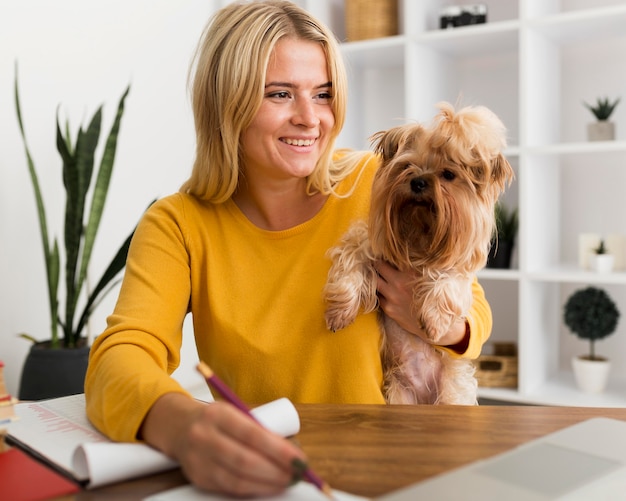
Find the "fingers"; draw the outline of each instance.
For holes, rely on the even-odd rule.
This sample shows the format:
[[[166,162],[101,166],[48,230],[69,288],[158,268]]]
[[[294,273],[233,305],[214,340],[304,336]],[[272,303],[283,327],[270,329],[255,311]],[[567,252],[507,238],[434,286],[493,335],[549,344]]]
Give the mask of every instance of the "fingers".
[[[304,459],[303,454],[295,445],[263,428],[257,423],[228,404],[217,402],[206,406],[191,427],[185,446],[185,459],[181,466],[191,482],[202,489],[238,496],[274,495],[283,491],[292,481],[294,477],[293,459]]]

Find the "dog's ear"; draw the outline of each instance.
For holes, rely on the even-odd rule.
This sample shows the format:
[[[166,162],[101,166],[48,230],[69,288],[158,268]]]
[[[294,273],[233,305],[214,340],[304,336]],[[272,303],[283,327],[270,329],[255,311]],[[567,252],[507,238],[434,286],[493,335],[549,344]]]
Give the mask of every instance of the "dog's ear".
[[[514,170],[506,158],[501,152],[491,161],[491,178],[492,182],[497,188],[500,193],[513,182],[515,175]]]
[[[381,131],[374,134],[370,137],[370,140],[375,152],[381,155],[384,162],[393,158],[400,149],[409,148],[417,141],[422,134],[424,130],[423,126],[419,124],[409,124],[392,128],[385,131]]]

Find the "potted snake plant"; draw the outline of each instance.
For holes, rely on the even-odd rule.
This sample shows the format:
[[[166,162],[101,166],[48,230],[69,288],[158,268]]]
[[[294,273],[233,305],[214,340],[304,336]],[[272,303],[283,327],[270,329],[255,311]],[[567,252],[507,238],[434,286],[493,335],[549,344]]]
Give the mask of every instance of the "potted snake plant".
[[[114,280],[124,267],[129,246],[134,230],[124,241],[93,290],[87,291],[87,272],[104,208],[115,158],[119,129],[129,88],[122,94],[113,124],[107,137],[97,171],[94,176],[95,151],[100,137],[102,114],[102,105],[93,115],[86,128],[80,127],[73,142],[68,122],[62,128],[57,113],[56,126],[56,144],[62,163],[61,173],[66,193],[63,240],[61,245],[56,237],[51,240],[43,195],[34,161],[27,141],[20,103],[16,65],[15,88],[15,103],[18,123],[25,152],[26,162],[36,202],[46,275],[50,332],[47,338],[39,340],[34,336],[24,333],[19,334],[33,343],[23,366],[19,391],[19,399],[32,400],[82,393],[89,349],[84,330],[94,309],[115,284]],[[62,276],[65,283],[63,303],[59,293],[59,283]],[[85,294],[84,305],[79,301]]]

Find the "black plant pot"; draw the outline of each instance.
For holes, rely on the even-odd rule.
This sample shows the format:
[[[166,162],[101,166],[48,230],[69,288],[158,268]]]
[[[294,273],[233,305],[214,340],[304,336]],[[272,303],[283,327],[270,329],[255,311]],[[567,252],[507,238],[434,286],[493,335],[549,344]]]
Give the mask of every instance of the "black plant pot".
[[[19,393],[19,400],[37,400],[67,396],[84,392],[84,381],[87,368],[90,347],[82,340],[78,348],[67,348],[51,349],[49,341],[35,343],[31,348],[26,358],[22,371]]]
[[[487,268],[507,269],[511,267],[511,260],[514,243],[509,241],[500,240],[496,243],[493,243],[489,252],[487,264]]]

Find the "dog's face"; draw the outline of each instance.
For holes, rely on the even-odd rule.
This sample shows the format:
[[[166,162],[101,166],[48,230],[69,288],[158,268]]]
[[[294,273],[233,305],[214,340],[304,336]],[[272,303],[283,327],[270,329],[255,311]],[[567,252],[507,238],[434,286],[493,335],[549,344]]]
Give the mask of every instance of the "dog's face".
[[[419,124],[396,127],[373,136],[376,151],[382,156],[382,163],[373,183],[370,223],[370,239],[374,252],[401,269],[433,267],[443,270],[458,270],[466,273],[475,271],[485,265],[495,224],[494,205],[500,195],[513,178],[513,170],[501,151],[506,146],[504,125],[492,112],[482,107],[467,107],[455,113],[451,105],[440,103],[441,111],[429,128]]]

